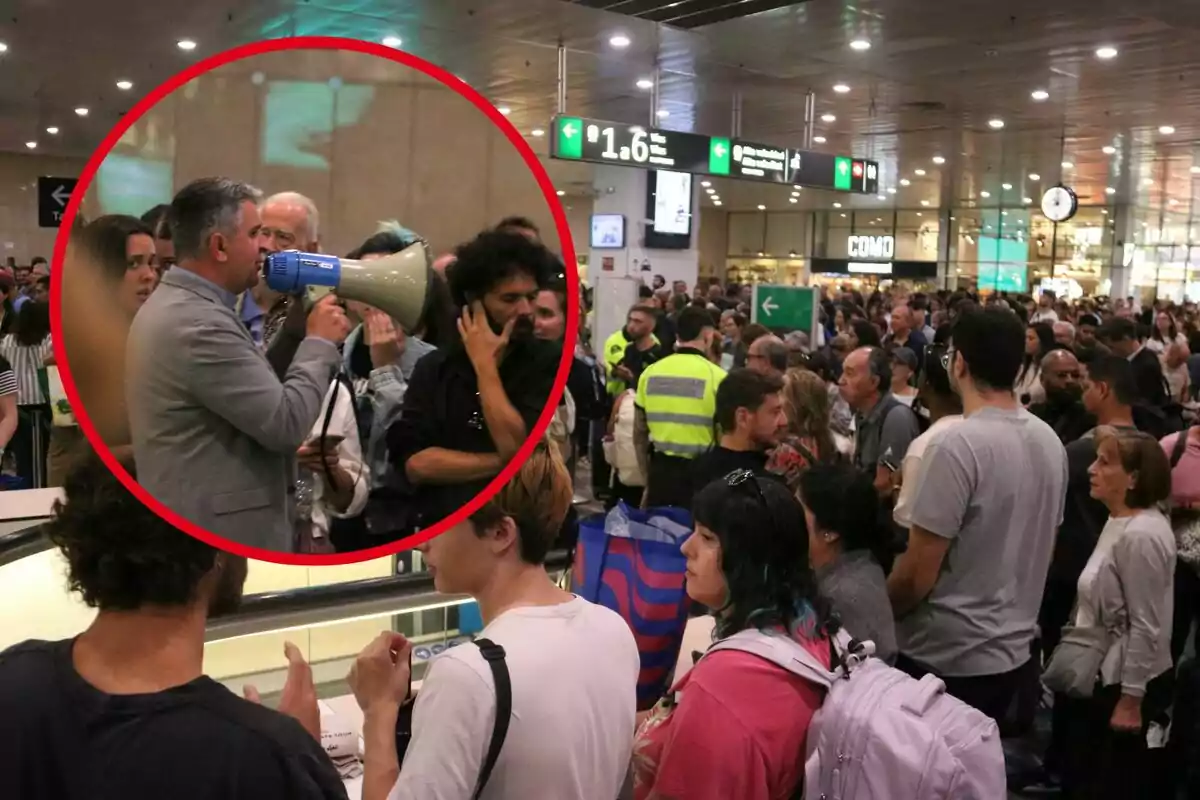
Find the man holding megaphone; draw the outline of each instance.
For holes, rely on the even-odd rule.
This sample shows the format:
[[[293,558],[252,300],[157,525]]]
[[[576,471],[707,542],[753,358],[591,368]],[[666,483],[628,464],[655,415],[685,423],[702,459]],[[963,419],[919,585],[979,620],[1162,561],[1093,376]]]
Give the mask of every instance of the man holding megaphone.
[[[237,297],[258,283],[265,255],[261,240],[260,191],[226,178],[205,178],[190,183],[172,200],[169,216],[177,262],[135,317],[128,340],[126,380],[134,454],[140,483],[164,505],[207,530],[245,545],[286,552],[292,550],[291,498],[295,472],[295,454],[312,429],[340,361],[337,345],[349,333],[349,321],[332,295],[315,304],[306,321],[306,336],[281,381],[234,311]]]

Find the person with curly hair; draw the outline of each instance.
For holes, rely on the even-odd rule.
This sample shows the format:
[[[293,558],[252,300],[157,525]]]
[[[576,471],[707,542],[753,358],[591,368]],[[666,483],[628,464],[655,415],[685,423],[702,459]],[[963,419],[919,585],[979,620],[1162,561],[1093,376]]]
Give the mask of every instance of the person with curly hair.
[[[58,641],[23,641],[0,654],[0,797],[45,800],[70,797],[140,797],[323,800],[346,797],[342,782],[320,744],[320,718],[311,671],[296,646],[287,643],[288,674],[278,712],[262,707],[252,686],[241,699],[202,672],[206,621],[237,609],[247,573],[246,559],[220,552],[172,527],[133,497],[93,452],[68,477],[45,533],[66,562],[68,587],[97,612],[90,626],[76,637]]]
[[[797,490],[801,474],[816,463],[840,458],[831,428],[831,405],[826,383],[814,372],[800,368],[793,368],[785,374],[781,396],[787,426],[779,444],[772,452],[767,464],[767,471],[781,475],[792,490]]]

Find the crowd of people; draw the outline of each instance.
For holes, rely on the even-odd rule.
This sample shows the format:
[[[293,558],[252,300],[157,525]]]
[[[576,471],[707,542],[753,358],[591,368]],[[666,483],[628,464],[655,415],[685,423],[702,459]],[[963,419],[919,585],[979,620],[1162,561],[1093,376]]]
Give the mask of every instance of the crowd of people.
[[[1010,789],[1052,789],[1069,798],[1169,797],[1174,789],[1200,790],[1200,676],[1188,654],[1200,602],[1200,440],[1186,339],[1198,331],[1195,304],[1080,301],[954,293],[826,293],[815,336],[745,324],[745,287],[649,285],[619,332],[600,344],[565,329],[566,290],[516,270],[524,286],[503,292],[528,320],[532,339],[575,342],[576,357],[554,425],[512,482],[466,521],[421,547],[439,591],[475,596],[485,626],[476,647],[456,647],[431,661],[419,690],[413,692],[408,639],[389,630],[365,647],[348,679],[364,715],[363,797],[764,798],[790,796],[803,786],[805,744],[828,697],[821,685],[736,648],[716,648],[678,675],[663,702],[638,710],[638,643],[622,618],[559,589],[542,564],[568,533],[573,498],[572,466],[589,461],[594,493],[605,505],[687,508],[695,528],[683,545],[687,593],[721,644],[747,631],[772,631],[831,669],[842,632],[911,678],[935,675],[951,696],[994,720],[1005,737],[1025,735],[1041,705],[1051,705],[1051,734],[1038,769],[1010,777]],[[205,620],[236,607],[246,563],[183,536],[145,509],[89,454],[73,467],[49,534],[68,560],[71,586],[100,612],[88,631],[63,643],[25,643],[0,655],[0,724],[18,744],[0,775],[17,781],[14,796],[44,798],[103,769],[113,785],[164,794],[221,785],[225,796],[344,796],[338,771],[317,745],[321,734],[311,673],[297,649],[288,647],[289,681],[277,714],[234,697],[201,674]],[[428,354],[405,377],[397,331],[366,308],[360,334],[377,392],[376,357],[396,367],[388,379],[408,384],[399,416],[411,425],[383,437],[411,480],[429,476],[439,510],[459,507],[476,493],[470,480],[438,481],[438,468],[463,476],[464,439],[492,431],[492,416],[449,439],[435,416],[462,394],[455,380],[493,381],[467,342],[462,367]],[[504,254],[525,253],[532,236],[489,231],[456,252],[461,266],[481,242]],[[284,312],[262,360],[273,365],[297,318],[309,326],[315,312]],[[46,754],[84,751],[93,771],[73,771]],[[181,734],[223,744],[197,759]],[[136,444],[118,455],[141,476]],[[1171,376],[1182,350],[1185,379],[1176,392]],[[292,333],[293,350],[326,337]],[[336,476],[319,497],[339,497]],[[423,372],[430,390],[413,396]]]
[[[534,223],[513,216],[430,262],[426,301],[421,319],[400,321],[370,304],[273,291],[262,278],[264,259],[283,250],[321,253],[320,213],[310,199],[290,191],[264,198],[256,188],[223,177],[192,181],[169,204],[151,209],[142,219],[114,214],[75,223],[64,286],[62,338],[86,413],[112,451],[134,456],[148,491],[183,518],[239,543],[285,552],[345,552],[389,543],[455,510],[441,496],[445,485],[466,483],[481,489],[510,461],[542,414],[553,387],[565,325],[534,319],[538,296],[547,292],[559,318],[565,317],[565,274],[560,259],[543,245]],[[0,416],[0,434],[13,425],[14,476],[27,488],[61,485],[72,458],[87,446],[58,383],[49,327],[48,299],[44,291],[22,305],[0,349],[14,369],[0,372],[0,389],[16,386],[17,413]],[[419,235],[388,222],[345,256],[366,262],[421,245]]]

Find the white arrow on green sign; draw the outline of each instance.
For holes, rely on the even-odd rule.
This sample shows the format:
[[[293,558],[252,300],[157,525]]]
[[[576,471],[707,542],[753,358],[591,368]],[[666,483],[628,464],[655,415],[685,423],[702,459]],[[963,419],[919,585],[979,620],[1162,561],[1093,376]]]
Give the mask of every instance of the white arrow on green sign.
[[[754,286],[752,299],[751,320],[778,332],[802,331],[810,335],[810,342],[815,337],[818,315],[817,289],[813,287],[759,284]]]

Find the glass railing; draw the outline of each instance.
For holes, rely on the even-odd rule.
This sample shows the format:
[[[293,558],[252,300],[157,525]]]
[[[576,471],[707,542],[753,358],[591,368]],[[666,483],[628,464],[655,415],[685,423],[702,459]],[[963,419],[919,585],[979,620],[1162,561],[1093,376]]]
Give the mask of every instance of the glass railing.
[[[322,695],[345,694],[344,679],[357,653],[382,630],[402,632],[415,643],[414,677],[420,679],[426,658],[467,639],[460,629],[460,607],[469,602],[467,597],[438,594],[417,553],[410,573],[398,574],[396,557],[386,557],[349,565],[305,568],[250,560],[243,604],[236,613],[210,621],[206,636],[204,672],[239,692],[243,683],[254,683],[265,696],[281,689],[285,675],[284,642],[294,642],[307,657]],[[57,490],[0,493],[0,650],[26,639],[58,639],[73,636],[89,624],[95,613],[66,588],[66,563],[41,534],[40,525],[49,519]],[[553,571],[564,568],[566,553],[554,553],[547,564]]]

